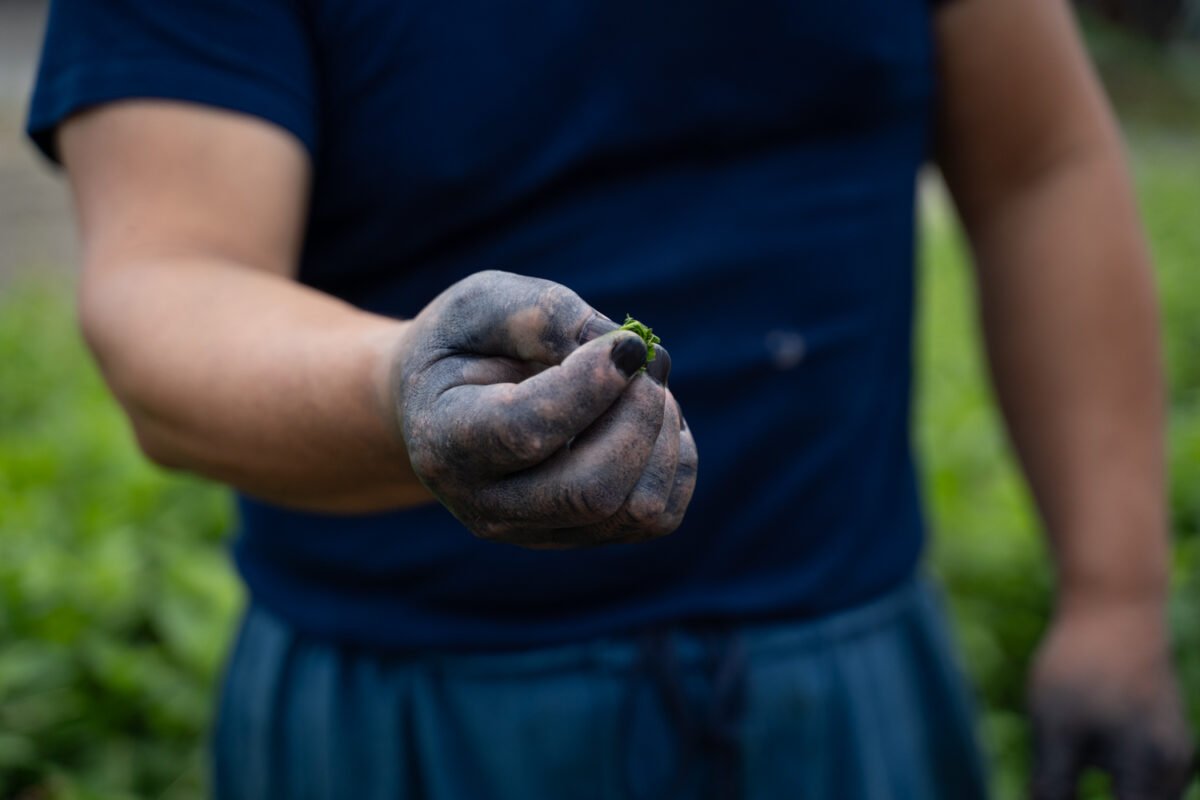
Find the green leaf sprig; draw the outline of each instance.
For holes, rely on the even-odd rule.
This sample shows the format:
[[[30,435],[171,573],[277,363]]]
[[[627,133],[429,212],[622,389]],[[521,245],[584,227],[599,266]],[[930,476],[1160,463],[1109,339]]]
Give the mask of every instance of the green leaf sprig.
[[[624,323],[620,329],[634,332],[642,338],[646,345],[647,350],[646,365],[656,359],[655,345],[661,343],[661,338],[653,333],[652,329],[634,318],[627,313]],[[644,364],[640,370],[645,371],[646,367]]]

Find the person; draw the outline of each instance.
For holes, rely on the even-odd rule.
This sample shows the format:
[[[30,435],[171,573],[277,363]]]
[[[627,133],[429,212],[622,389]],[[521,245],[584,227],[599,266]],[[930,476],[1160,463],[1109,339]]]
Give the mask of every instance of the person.
[[[936,157],[972,241],[991,374],[1048,533],[1058,582],[1056,607],[1029,684],[1035,743],[1032,795],[1040,800],[1071,797],[1084,764],[1109,770],[1118,797],[1166,800],[1182,793],[1192,753],[1164,628],[1169,533],[1163,498],[1163,393],[1152,279],[1115,126],[1063,3],[1038,0],[864,0],[860,3],[422,2],[55,0],[28,125],[35,143],[67,167],[82,243],[80,325],[144,452],[159,464],[220,479],[239,490],[240,530],[234,552],[251,600],[226,676],[213,748],[217,798],[976,798],[987,794],[968,702],[935,595],[919,571],[923,526],[909,435],[915,195],[921,166]],[[618,326],[624,312],[654,326],[669,352]]]

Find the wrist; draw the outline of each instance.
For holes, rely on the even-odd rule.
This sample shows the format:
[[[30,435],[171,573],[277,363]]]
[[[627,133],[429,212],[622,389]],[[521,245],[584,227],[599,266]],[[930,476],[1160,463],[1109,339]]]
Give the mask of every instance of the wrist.
[[[366,347],[370,360],[369,375],[370,391],[374,409],[383,430],[387,431],[389,440],[401,449],[405,449],[397,392],[397,375],[410,349],[409,334],[413,324],[411,320],[388,320],[387,324],[371,331],[367,338]]]
[[[1106,524],[1103,520],[1093,519],[1086,526],[1075,526],[1052,537],[1056,557],[1057,589],[1056,607],[1059,614],[1112,609],[1125,613],[1162,614],[1169,592],[1169,533],[1164,519],[1158,514],[1161,504],[1145,503],[1141,514],[1114,514],[1118,524]]]
[[[1058,607],[1063,608],[1081,606],[1088,607],[1161,608],[1165,603],[1169,593],[1169,576],[1165,565],[1131,565],[1124,571],[1114,568],[1111,573],[1081,573],[1060,566],[1056,593]]]
[[[1132,586],[1121,584],[1098,585],[1093,583],[1082,585],[1064,585],[1059,588],[1056,599],[1054,617],[1054,625],[1101,625],[1112,634],[1117,630],[1137,630],[1139,635],[1165,639],[1167,635],[1167,587],[1165,581],[1158,583]]]

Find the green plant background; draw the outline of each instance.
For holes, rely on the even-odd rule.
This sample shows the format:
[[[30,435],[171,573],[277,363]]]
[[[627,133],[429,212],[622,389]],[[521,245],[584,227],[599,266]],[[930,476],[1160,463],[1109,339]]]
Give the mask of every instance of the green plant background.
[[[72,323],[69,286],[29,280],[0,286],[0,798],[192,798],[204,795],[204,745],[215,683],[243,595],[223,551],[232,513],[226,492],[202,481],[156,471],[138,456],[122,418],[87,358]],[[918,438],[934,530],[931,564],[949,589],[965,662],[976,682],[998,799],[1019,798],[1026,774],[1026,730],[1021,715],[1023,674],[1050,607],[1048,568],[1026,491],[1017,476],[990,398],[975,332],[971,281],[960,235],[944,198],[931,180],[923,222]],[[1154,50],[1094,25],[1088,39],[1122,115],[1162,289],[1171,383],[1171,500],[1176,540],[1172,623],[1192,718],[1200,723],[1200,276],[1200,58],[1186,52]],[[1085,797],[1107,797],[1102,778],[1091,776]]]

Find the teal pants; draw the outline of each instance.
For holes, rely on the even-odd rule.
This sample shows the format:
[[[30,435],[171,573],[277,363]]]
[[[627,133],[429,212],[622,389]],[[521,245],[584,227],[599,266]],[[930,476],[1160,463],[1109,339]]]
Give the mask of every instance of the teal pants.
[[[228,669],[214,743],[215,793],[218,800],[398,800],[719,800],[978,800],[986,795],[970,700],[951,649],[936,593],[918,579],[863,607],[813,621],[715,629],[682,628],[514,653],[389,655],[338,647],[298,635],[262,608],[249,609]]]

